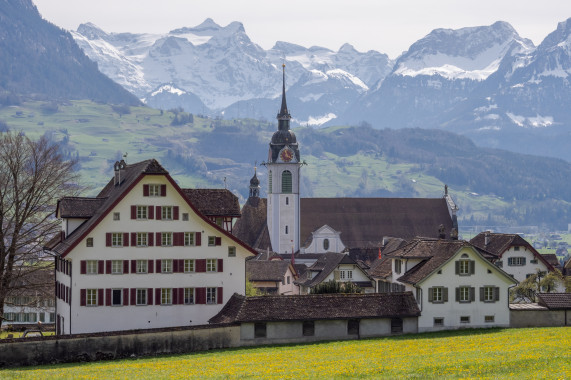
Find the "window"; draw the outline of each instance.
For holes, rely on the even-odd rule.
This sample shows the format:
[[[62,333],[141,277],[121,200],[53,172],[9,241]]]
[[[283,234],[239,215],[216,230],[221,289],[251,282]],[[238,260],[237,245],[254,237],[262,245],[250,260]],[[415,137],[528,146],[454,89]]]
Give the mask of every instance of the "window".
[[[464,303],[468,303],[473,301],[474,300],[473,293],[473,289],[475,289],[468,286],[462,286],[457,288],[456,289],[456,297],[457,302]]]
[[[434,319],[434,327],[443,327],[444,325],[444,318],[442,317],[437,317],[435,318]]]
[[[206,295],[206,303],[209,304],[216,304],[217,302],[216,296],[217,294],[217,288],[215,287],[209,287],[205,290],[207,290]]]
[[[87,260],[86,263],[86,274],[98,274],[98,261],[96,260]]]
[[[345,280],[345,271],[339,271],[339,279],[343,280],[344,278]]]
[[[315,334],[315,325],[314,321],[304,321],[303,323],[302,332],[303,336],[314,336]]]
[[[143,274],[148,272],[148,260],[136,260],[136,273],[143,273]]]
[[[485,286],[480,288],[480,301],[485,302],[494,302],[499,301],[499,289],[498,287],[490,286]]]
[[[236,257],[236,247],[234,246],[229,246],[228,249],[228,257]]]
[[[290,171],[286,170],[282,172],[282,193],[292,193],[292,175]]]
[[[86,305],[89,306],[97,306],[97,293],[98,293],[97,289],[87,289],[86,294]]]
[[[498,268],[502,268],[503,267],[503,263],[500,259],[500,261],[495,262],[495,264]]]
[[[93,238],[91,237],[89,238],[87,238],[86,241],[86,247],[93,247]]]
[[[525,266],[526,264],[526,258],[524,257],[511,257],[509,258],[508,259],[508,266]]]
[[[40,319],[39,317],[40,322],[44,323],[45,321],[45,313],[40,313]]]
[[[136,305],[147,305],[147,289],[136,289]]]
[[[51,312],[50,314],[49,312],[49,322],[55,322],[55,312]]]
[[[162,220],[172,220],[173,218],[173,207],[171,206],[162,206],[161,208]]]
[[[534,264],[538,264],[538,260],[537,259],[533,259],[529,261],[531,262],[529,263]]]
[[[114,274],[123,274],[123,260],[112,260],[112,269],[111,273]]]
[[[112,246],[115,247],[122,247],[123,245],[123,233],[112,233]]]
[[[219,225],[217,226],[222,227],[223,223],[223,218],[221,217],[216,217],[215,220],[216,225]]]
[[[187,273],[194,272],[195,270],[195,260],[193,259],[185,259],[184,262],[184,272]]]
[[[182,213],[182,221],[189,221],[189,213]]]
[[[495,316],[493,315],[486,315],[485,318],[485,323],[493,323],[495,320]]]
[[[285,204],[288,205],[289,205],[289,197],[286,197],[285,200]]]
[[[136,206],[136,219],[141,220],[146,220],[148,217],[148,206]]]
[[[401,272],[401,261],[400,259],[396,259],[395,262],[395,273],[400,274]]]
[[[359,323],[360,321],[356,319],[349,319],[347,325],[347,334],[350,335],[358,335],[359,333]]]
[[[285,234],[286,234],[290,233],[287,231],[289,230],[287,224],[285,227]]]
[[[120,213],[118,212],[114,212],[113,215],[113,220],[115,221],[119,221],[120,219]]]
[[[160,196],[160,184],[150,184],[149,187],[149,196],[157,197]]]
[[[254,326],[254,337],[257,338],[265,338],[266,336],[266,323],[255,323]]]
[[[206,262],[206,271],[209,272],[216,272],[217,270],[217,259],[207,259]]]
[[[145,231],[145,233],[141,233],[139,231],[136,235],[137,241],[137,246],[140,247],[144,247],[148,246],[148,235]]]
[[[269,182],[268,189],[268,193],[272,193],[273,192],[272,187],[272,171],[269,172],[269,178],[268,176],[269,181],[268,184]]]
[[[112,289],[112,296],[111,305],[114,306],[120,306],[123,304],[122,299],[122,289]]]
[[[172,246],[172,232],[162,232],[161,235],[161,245],[164,246]]]
[[[443,303],[448,302],[448,288],[444,287],[433,287],[428,289],[428,301],[432,303]]]
[[[184,304],[194,304],[195,302],[195,289],[193,288],[185,288],[184,291]]]
[[[208,246],[215,246],[216,244],[216,237],[214,236],[208,236]]]
[[[168,305],[172,304],[172,289],[170,288],[162,288],[161,291],[161,305]]]
[[[161,262],[161,272],[164,273],[172,273],[173,268],[172,265],[172,259],[162,259]]]
[[[195,244],[195,233],[193,232],[185,232],[184,235],[184,245],[187,246],[194,246]]]
[[[458,275],[463,276],[467,276],[471,275],[475,273],[475,261],[467,259],[470,257],[466,254],[463,254],[461,259],[455,262],[455,273]]]
[[[403,319],[401,318],[392,318],[391,321],[391,334],[399,334],[403,332]]]
[[[460,323],[470,323],[470,316],[461,316],[460,319]]]
[[[520,249],[520,247],[519,246],[515,246],[514,249],[514,251],[519,251]]]
[[[329,239],[324,239],[323,242],[323,248],[326,252],[329,249],[330,245]]]
[[[287,284],[290,284],[290,276],[287,276]]]
[[[352,275],[352,270],[348,270],[347,273],[347,279],[351,279],[353,278]]]

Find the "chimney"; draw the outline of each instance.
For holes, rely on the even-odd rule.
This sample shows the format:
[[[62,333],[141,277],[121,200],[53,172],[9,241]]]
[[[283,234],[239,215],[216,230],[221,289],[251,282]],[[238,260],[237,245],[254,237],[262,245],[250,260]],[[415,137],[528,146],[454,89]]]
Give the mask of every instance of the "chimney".
[[[490,240],[490,231],[486,231],[484,234],[485,242],[484,241],[486,248],[488,244],[489,244]]]
[[[127,163],[123,160],[119,161],[116,161],[114,165],[115,178],[114,182],[115,186],[120,185],[124,180],[126,164]]]

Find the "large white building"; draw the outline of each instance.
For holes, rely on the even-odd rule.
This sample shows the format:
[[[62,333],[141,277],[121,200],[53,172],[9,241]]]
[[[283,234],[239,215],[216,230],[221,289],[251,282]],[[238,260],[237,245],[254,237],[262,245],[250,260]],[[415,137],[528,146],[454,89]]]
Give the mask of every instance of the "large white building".
[[[162,166],[154,159],[128,165],[122,161],[115,164],[115,175],[95,198],[65,198],[59,201],[56,214],[62,221],[61,240],[50,248],[56,256],[56,327],[58,334],[82,333],[206,324],[208,319],[217,314],[234,292],[245,294],[245,259],[257,253],[231,234],[232,219],[239,215],[239,205],[236,197],[226,190],[203,190],[181,189]]]

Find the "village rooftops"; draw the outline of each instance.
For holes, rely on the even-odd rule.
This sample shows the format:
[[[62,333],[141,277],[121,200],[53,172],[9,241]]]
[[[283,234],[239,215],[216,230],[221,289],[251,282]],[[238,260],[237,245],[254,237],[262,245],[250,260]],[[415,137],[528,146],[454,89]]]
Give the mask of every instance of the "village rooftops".
[[[280,260],[261,261],[255,260],[248,260],[246,263],[246,276],[249,281],[273,281],[280,282],[283,280],[286,273],[291,264],[290,261]]]
[[[420,315],[420,311],[411,291],[401,293],[349,294],[330,294],[306,295],[245,297],[236,293],[218,314],[209,320],[209,323],[238,323],[259,322],[313,320],[358,319],[404,317],[414,317]]]
[[[313,278],[309,278],[303,281],[298,281],[299,285],[311,288],[321,283],[341,264],[352,264],[358,267],[358,264],[346,254],[342,253],[337,253],[327,252],[329,253],[320,254],[316,262],[307,269],[309,272],[318,272]],[[371,287],[370,283],[355,283],[362,287]]]

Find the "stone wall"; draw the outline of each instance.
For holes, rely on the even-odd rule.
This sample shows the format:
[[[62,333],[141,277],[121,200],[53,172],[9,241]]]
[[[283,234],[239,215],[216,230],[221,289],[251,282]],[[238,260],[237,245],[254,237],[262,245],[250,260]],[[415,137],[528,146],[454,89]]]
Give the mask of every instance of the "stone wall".
[[[525,327],[548,327],[567,326],[571,326],[571,310],[510,310],[510,327],[514,327],[518,328]]]
[[[33,338],[24,340],[16,339],[10,342],[0,344],[0,367],[35,365],[55,363],[89,361],[108,359],[117,359],[135,356],[149,356],[161,354],[169,354],[184,353],[214,349],[237,347],[240,343],[240,325],[231,326],[202,326],[172,329],[157,329],[149,331],[131,331],[113,334],[82,334],[58,337]]]

